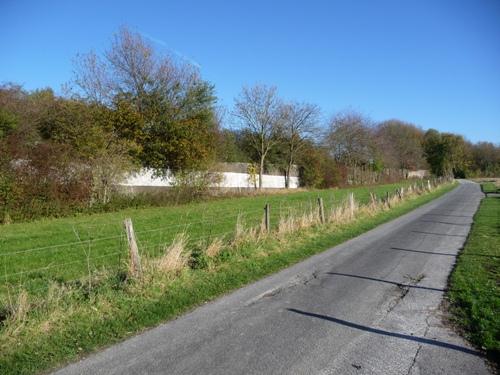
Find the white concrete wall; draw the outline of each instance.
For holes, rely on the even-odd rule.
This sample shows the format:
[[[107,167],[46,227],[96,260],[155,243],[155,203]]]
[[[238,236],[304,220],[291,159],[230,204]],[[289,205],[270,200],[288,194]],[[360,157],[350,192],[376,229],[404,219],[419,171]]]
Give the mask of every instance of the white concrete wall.
[[[227,172],[221,173],[222,177],[222,181],[218,185],[219,187],[232,188],[253,188],[254,186],[249,174],[245,173]],[[263,188],[285,188],[285,176],[269,175],[263,175]],[[299,184],[299,180],[298,177],[290,177],[290,188],[298,188]],[[257,187],[259,182],[259,176],[256,176],[256,182]]]
[[[129,176],[121,183],[118,185],[125,186],[141,186],[164,187],[168,187],[172,186],[173,182],[173,176],[169,175],[166,177],[153,177],[153,170],[145,169],[141,169],[141,171],[133,174]]]
[[[409,177],[407,178],[421,178],[421,179],[429,175],[429,174],[428,170],[418,170],[414,171],[409,171],[407,176]]]
[[[171,174],[166,177],[154,177],[152,170],[144,169],[139,172],[129,176],[121,183],[118,185],[132,187],[136,186],[161,187],[169,187],[173,185],[174,178]],[[216,187],[227,188],[253,188],[254,186],[248,173],[224,172],[220,172],[222,177],[221,182],[215,185]],[[263,175],[263,188],[285,188],[285,176],[269,175]],[[299,177],[290,177],[290,188],[299,188]],[[258,187],[259,177],[256,175],[256,182]]]

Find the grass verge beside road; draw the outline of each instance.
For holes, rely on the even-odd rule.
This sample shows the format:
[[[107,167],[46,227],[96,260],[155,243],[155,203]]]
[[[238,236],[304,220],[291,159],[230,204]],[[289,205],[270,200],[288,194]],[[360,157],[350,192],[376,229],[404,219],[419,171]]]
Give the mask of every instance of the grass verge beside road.
[[[341,189],[317,190],[294,192],[286,194],[221,199],[216,201],[200,202],[171,207],[160,207],[122,210],[117,212],[42,220],[26,223],[19,223],[0,226],[0,300],[20,284],[31,294],[45,295],[51,282],[64,283],[78,283],[81,278],[102,269],[120,271],[128,256],[123,221],[127,216],[132,219],[140,250],[143,255],[156,256],[163,254],[166,244],[170,244],[179,233],[186,233],[193,244],[201,240],[209,242],[215,238],[228,238],[232,236],[237,222],[247,227],[259,225],[262,219],[264,206],[267,202],[271,207],[271,228],[277,228],[281,217],[317,208],[317,197],[323,198],[326,213],[345,200],[349,192],[353,192],[357,203],[366,204],[370,199],[370,193],[374,193],[377,197],[383,197],[388,193],[393,194],[396,188],[407,185],[412,182],[406,181],[401,184],[392,184]]]
[[[487,194],[490,193],[500,193],[500,187],[499,187],[497,182],[487,182],[482,184],[481,183],[483,192]]]
[[[0,329],[0,374],[33,374],[76,359],[82,355],[122,340],[147,328],[179,315],[209,300],[294,264],[310,256],[332,247],[412,210],[451,190],[454,185],[446,185],[426,194],[410,198],[395,205],[389,210],[360,214],[358,218],[345,224],[334,224],[316,225],[294,231],[291,241],[288,236],[270,235],[257,240],[243,242],[237,246],[222,250],[219,255],[203,266],[183,268],[174,275],[145,274],[146,282],[125,281],[121,276],[97,278],[91,288],[77,286],[63,291],[60,286],[50,287],[43,300],[26,301],[20,296],[18,306],[25,306],[27,311],[16,309],[17,314],[9,318],[9,323],[16,319],[11,326],[6,325]]]
[[[499,363],[500,355],[500,236],[500,197],[486,197],[482,201],[474,219],[473,225],[464,248],[460,254],[450,280],[450,287],[448,295],[451,303],[451,308],[456,323],[463,329],[466,336],[471,342],[487,351],[490,357]]]

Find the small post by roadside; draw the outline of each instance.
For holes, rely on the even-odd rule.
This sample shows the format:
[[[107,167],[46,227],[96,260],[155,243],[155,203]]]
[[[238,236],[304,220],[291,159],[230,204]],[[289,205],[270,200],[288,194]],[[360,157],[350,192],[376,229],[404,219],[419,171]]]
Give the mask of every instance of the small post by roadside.
[[[265,222],[265,228],[267,233],[271,232],[270,231],[270,204],[266,204],[264,208],[264,212],[265,218],[264,216]]]
[[[320,221],[323,225],[325,223],[325,219],[324,208],[323,199],[320,197],[318,197],[318,203],[319,215]]]
[[[348,202],[349,200],[349,211],[351,220],[353,217],[354,219],[354,208],[355,210],[354,204],[355,206],[354,197],[354,193],[350,192],[352,193],[349,193]]]
[[[130,260],[129,265],[129,272],[132,277],[140,277],[142,274],[142,268],[136,240],[133,226],[131,218],[124,219],[124,226],[127,238],[129,251]]]

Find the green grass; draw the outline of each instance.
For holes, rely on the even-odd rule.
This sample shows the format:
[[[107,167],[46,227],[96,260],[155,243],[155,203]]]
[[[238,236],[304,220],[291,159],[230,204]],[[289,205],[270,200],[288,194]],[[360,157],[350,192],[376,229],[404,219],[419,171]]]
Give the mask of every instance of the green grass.
[[[468,338],[476,345],[485,349],[498,361],[500,354],[500,222],[500,197],[489,197],[483,199],[475,216],[473,225],[465,246],[459,257],[451,278],[449,297],[456,322],[463,328]]]
[[[374,216],[364,216],[348,224],[338,226],[322,225],[294,232],[292,242],[276,236],[271,236],[259,241],[249,241],[236,248],[225,249],[208,267],[197,269],[187,268],[175,277],[163,277],[156,275],[143,283],[126,282],[118,276],[111,275],[95,283],[91,292],[84,288],[71,288],[63,295],[49,292],[45,299],[34,299],[28,316],[10,329],[8,325],[0,329],[0,374],[31,374],[46,370],[65,362],[74,360],[82,355],[119,341],[142,330],[174,317],[207,301],[300,261],[312,255],[343,242],[415,208],[451,190],[455,186],[449,185],[427,194],[406,201],[387,211],[382,211]],[[291,198],[301,203],[320,194],[327,198],[333,194],[336,200],[343,196],[343,190],[294,194]],[[243,198],[242,202],[231,202],[236,207],[260,207],[267,199],[260,199],[256,205]],[[155,217],[161,219],[169,213],[155,209],[147,213],[156,213]],[[360,199],[369,189],[358,189],[354,191]],[[276,207],[282,197],[270,197],[271,204]],[[141,215],[136,215],[137,222],[141,218],[146,222],[143,210]],[[377,187],[379,192],[395,187]],[[120,222],[122,215],[111,215],[116,220]],[[195,211],[195,206],[189,206],[191,212]]]
[[[103,267],[119,270],[127,256],[126,241],[122,223],[125,218],[132,217],[141,253],[156,255],[162,252],[165,245],[171,243],[176,234],[184,231],[188,233],[193,243],[199,240],[208,240],[216,236],[232,236],[239,215],[248,226],[258,225],[262,219],[264,205],[268,202],[271,206],[271,226],[276,226],[280,217],[292,211],[302,211],[316,207],[316,197],[323,197],[326,211],[334,205],[345,199],[349,192],[353,191],[356,199],[362,203],[368,202],[370,191],[382,197],[387,192],[393,193],[400,184],[392,184],[370,187],[360,187],[351,189],[306,191],[287,194],[225,199],[200,203],[194,203],[180,206],[123,210],[118,212],[54,219],[47,219],[34,222],[13,224],[0,227],[0,298],[13,288],[20,285],[32,292],[45,293],[49,281],[66,282],[80,278]]]
[[[500,193],[500,188],[496,185],[494,181],[487,181],[489,182],[485,182],[481,183],[481,187],[483,192],[486,193]]]

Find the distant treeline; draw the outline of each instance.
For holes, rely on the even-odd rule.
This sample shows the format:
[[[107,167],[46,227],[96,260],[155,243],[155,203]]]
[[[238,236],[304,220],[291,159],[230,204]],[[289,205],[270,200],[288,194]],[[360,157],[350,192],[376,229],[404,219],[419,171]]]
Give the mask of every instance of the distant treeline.
[[[277,165],[287,176],[294,164],[299,165],[301,185],[309,187],[327,187],[387,180],[401,174],[387,172],[420,169],[429,169],[438,176],[491,176],[500,174],[500,146],[485,142],[472,144],[459,135],[430,130],[426,132],[414,125],[400,120],[392,120],[376,123],[359,113],[350,110],[336,114],[325,123],[317,106],[309,103],[284,101],[279,96],[276,88],[263,85],[243,88],[232,109],[224,110],[218,106],[214,86],[201,78],[199,71],[188,63],[170,55],[160,54],[138,34],[123,28],[115,35],[109,48],[101,56],[92,52],[77,56],[75,62],[74,79],[65,86],[64,95],[55,95],[51,88],[28,91],[13,83],[5,83],[0,86],[0,221],[8,222],[11,214],[24,218],[49,215],[108,204],[113,200],[112,188],[126,173],[142,167],[153,168],[160,174],[168,169],[181,176],[193,171],[207,171],[216,162],[253,162],[256,173],[263,174],[269,164]]]

